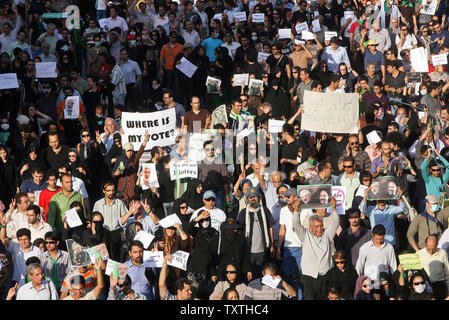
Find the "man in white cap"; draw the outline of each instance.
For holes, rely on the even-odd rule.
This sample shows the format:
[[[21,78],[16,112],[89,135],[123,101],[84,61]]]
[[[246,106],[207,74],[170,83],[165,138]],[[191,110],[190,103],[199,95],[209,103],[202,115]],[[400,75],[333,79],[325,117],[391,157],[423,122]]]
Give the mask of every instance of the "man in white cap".
[[[203,196],[203,200],[204,206],[196,210],[192,215],[190,221],[194,221],[197,222],[205,218],[210,214],[211,222],[211,226],[215,229],[220,232],[220,224],[226,220],[226,215],[223,210],[220,209],[215,206],[216,202],[216,197],[215,193],[211,190],[207,190]],[[204,212],[199,215],[197,214],[202,211]]]

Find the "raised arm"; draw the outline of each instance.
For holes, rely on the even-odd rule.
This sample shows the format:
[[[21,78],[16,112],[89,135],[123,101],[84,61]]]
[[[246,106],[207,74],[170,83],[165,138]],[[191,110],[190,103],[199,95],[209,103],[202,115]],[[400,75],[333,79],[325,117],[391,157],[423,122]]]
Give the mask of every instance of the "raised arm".
[[[168,270],[167,261],[171,261],[172,257],[170,254],[167,254],[164,258],[163,266],[162,267],[160,272],[159,281],[159,294],[161,299],[163,299],[165,298],[167,294],[167,290],[166,279],[168,274]]]

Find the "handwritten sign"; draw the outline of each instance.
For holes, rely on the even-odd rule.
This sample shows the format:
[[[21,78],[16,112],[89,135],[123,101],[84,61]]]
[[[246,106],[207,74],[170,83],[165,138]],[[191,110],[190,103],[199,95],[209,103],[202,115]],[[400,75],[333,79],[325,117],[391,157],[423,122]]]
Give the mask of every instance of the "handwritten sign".
[[[36,78],[57,78],[56,66],[56,62],[37,62],[35,63],[36,73]]]
[[[334,133],[357,133],[358,131],[357,124],[359,112],[359,105],[358,94],[354,93],[323,93],[308,91],[304,91],[304,113],[302,116],[301,129],[311,131]],[[332,109],[332,113],[328,111]]]
[[[248,85],[249,78],[249,74],[247,73],[243,73],[245,74],[235,74],[234,77],[233,86],[241,86],[242,84],[246,86],[247,85]]]
[[[444,65],[448,63],[447,59],[447,55],[445,54],[440,54],[438,55],[433,55],[432,58],[432,65],[436,66],[439,65]]]
[[[321,30],[320,22],[319,19],[316,19],[312,21],[312,32],[315,33],[320,32]]]
[[[420,48],[411,49],[410,52],[410,57],[411,65],[415,73],[416,72],[423,72],[427,73],[429,70],[427,56],[427,50],[423,47],[418,47]]]
[[[170,173],[170,177],[172,181],[174,180],[188,178],[197,178],[198,174],[198,166],[196,162],[190,162],[181,160],[177,162],[171,161],[169,164]]]
[[[240,22],[248,20],[247,19],[246,12],[244,11],[240,12],[236,12],[234,15],[234,19],[235,17],[236,22]]]
[[[143,258],[144,264],[146,267],[153,268],[162,268],[164,259],[164,256],[163,251],[156,251],[152,252],[152,251],[145,250],[143,253]]]
[[[285,123],[285,121],[283,120],[268,119],[268,132],[271,133],[281,133],[282,131],[283,126]]]
[[[413,254],[403,254],[398,256],[400,264],[402,265],[404,270],[418,270],[422,269],[422,265],[419,257],[417,253]]]
[[[190,62],[190,61],[183,57],[182,59],[181,57],[180,63],[176,65],[176,69],[177,69],[187,76],[188,78],[192,78],[193,74],[196,72],[197,68],[197,66],[196,66]]]
[[[408,81],[406,82],[413,83],[421,83],[422,81],[422,76],[420,72],[407,72],[406,75]]]
[[[255,23],[264,23],[265,14],[263,13],[255,13],[253,14],[252,15],[252,22]]]
[[[301,23],[296,25],[295,28],[295,29],[298,34],[302,32],[301,31],[305,30],[309,30],[307,29],[309,28],[307,22],[303,22]]]
[[[313,33],[307,30],[303,30],[301,34],[301,38],[304,40],[314,40],[314,36]]]
[[[287,28],[283,28],[285,29],[279,29],[278,31],[279,39],[289,39],[291,36],[291,29]]]
[[[14,89],[19,88],[19,86],[16,73],[3,73],[5,74],[0,74],[0,90],[9,89]]]
[[[332,37],[337,37],[338,35],[336,31],[325,31],[325,41],[330,41]]]
[[[168,265],[184,270],[188,269],[187,268],[187,262],[189,257],[189,253],[179,250],[172,254],[172,260],[167,262],[167,266]]]

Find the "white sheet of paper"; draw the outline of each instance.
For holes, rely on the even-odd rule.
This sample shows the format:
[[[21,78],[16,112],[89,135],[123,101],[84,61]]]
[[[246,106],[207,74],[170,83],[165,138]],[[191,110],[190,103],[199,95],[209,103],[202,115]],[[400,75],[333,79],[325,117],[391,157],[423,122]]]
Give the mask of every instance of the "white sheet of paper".
[[[105,273],[106,275],[110,276],[111,273],[113,273],[115,265],[119,264],[118,262],[111,259],[108,259],[106,266]]]
[[[420,120],[426,116],[424,115],[426,115],[424,111],[418,111],[418,116]]]
[[[79,96],[71,96],[66,98],[65,102],[64,113],[64,118],[67,119],[78,119],[78,118],[80,111],[80,105]]]
[[[252,22],[255,23],[264,23],[264,19],[265,15],[264,13],[256,13],[252,14]]]
[[[149,233],[142,230],[138,232],[134,238],[134,240],[138,240],[142,242],[144,246],[144,248],[148,248],[151,243],[155,237],[155,236]]]
[[[314,36],[313,33],[307,30],[303,30],[301,34],[302,41],[303,40],[314,40]]]
[[[206,85],[213,83],[216,83],[219,88],[221,86],[221,82],[223,82],[219,79],[208,76],[206,80]]]
[[[314,18],[315,18],[320,15],[319,12],[320,11],[314,11]]]
[[[246,21],[247,19],[246,12],[244,11],[240,12],[236,12],[234,15],[234,19],[235,17],[236,22]]]
[[[278,286],[281,280],[282,279],[277,278],[273,278],[272,276],[267,274],[263,277],[261,282],[266,285],[274,289]]]
[[[182,59],[181,57],[180,63],[176,65],[176,68],[179,70],[189,78],[192,78],[193,74],[196,72],[197,68],[197,67],[188,60],[183,57]]]
[[[16,73],[3,73],[5,74],[0,74],[0,90],[9,89],[14,89],[19,88],[19,86]]]
[[[164,218],[159,221],[159,226],[166,228],[172,227],[175,223],[182,225],[182,223],[178,216],[176,214],[172,214]]]
[[[287,39],[291,37],[291,29],[287,28],[283,28],[285,29],[280,29],[278,30],[279,38],[280,39]]]
[[[57,78],[56,66],[56,62],[36,62],[35,64],[36,74],[36,78]]]
[[[70,228],[74,228],[83,224],[76,210],[76,208],[73,208],[65,212],[65,214],[67,223]]]
[[[448,63],[447,59],[447,55],[445,54],[438,54],[440,55],[436,55],[432,56],[432,64],[433,66],[440,65],[444,65]]]
[[[368,187],[364,185],[360,185],[355,196],[359,196],[364,197],[366,189],[368,189]]]
[[[146,267],[155,268],[162,268],[164,257],[163,251],[157,251],[153,252],[148,250],[144,250],[143,254],[143,258],[144,264]]]
[[[321,31],[321,27],[320,24],[319,19],[316,19],[312,21],[312,32],[314,33],[319,32]]]
[[[266,62],[267,58],[271,55],[268,53],[258,52],[258,63],[262,63]]]
[[[325,31],[325,41],[330,41],[331,38],[335,36],[336,37],[338,36],[337,32],[333,31]]]
[[[233,86],[240,86],[243,84],[246,86],[249,82],[249,74],[247,73],[243,73],[245,74],[236,74],[234,75],[234,79]]]
[[[271,133],[278,133],[282,132],[282,128],[286,121],[282,120],[269,119],[268,122],[268,132]]]
[[[295,27],[296,31],[298,34],[302,32],[301,31],[305,30],[309,30],[307,29],[309,28],[307,22],[303,22],[301,23],[296,25]]]
[[[215,14],[213,17],[213,21],[215,19],[217,19],[221,21],[222,21],[222,14],[221,13],[217,13],[219,14]]]
[[[172,260],[167,262],[167,266],[168,265],[184,270],[186,270],[187,266],[188,256],[189,258],[189,253],[179,250],[172,254]]]
[[[426,74],[429,70],[427,56],[427,50],[423,47],[418,47],[420,48],[411,49],[410,52],[410,57],[411,65],[415,73],[416,72],[426,72]]]
[[[374,130],[372,131],[366,135],[368,141],[370,145],[372,145],[376,144],[381,141],[381,139],[377,133],[378,132]]]
[[[349,18],[355,17],[355,12],[353,11],[344,11],[344,16],[346,19],[347,20]]]
[[[95,264],[96,260],[95,248],[91,247],[93,248],[87,248],[87,251],[91,260],[91,263],[94,264]]]

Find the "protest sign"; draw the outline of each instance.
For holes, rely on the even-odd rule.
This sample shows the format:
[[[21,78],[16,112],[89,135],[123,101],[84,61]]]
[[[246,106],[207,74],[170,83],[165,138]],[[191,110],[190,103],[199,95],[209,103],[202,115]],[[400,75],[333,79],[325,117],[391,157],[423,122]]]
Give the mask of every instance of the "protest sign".
[[[124,278],[128,272],[129,267],[126,265],[110,259],[109,258],[106,266],[105,273],[105,274],[109,276],[110,276],[112,273],[114,278]]]
[[[213,20],[217,19],[221,21],[222,21],[222,13],[218,13],[214,15],[212,19]]]
[[[197,133],[192,133],[189,140],[188,155],[188,160],[197,162],[202,161],[205,157],[205,153],[203,149],[203,143],[208,140],[209,140],[209,135],[205,134]]]
[[[434,55],[432,57],[432,65],[435,66],[440,65],[444,65],[448,63],[447,59],[447,55],[445,52],[444,54]]]
[[[74,228],[83,224],[76,210],[76,207],[75,207],[71,209],[67,211],[66,211],[65,215],[67,224],[70,228]]]
[[[241,86],[242,84],[246,86],[247,85],[248,85],[249,78],[249,74],[247,73],[243,73],[245,74],[235,74],[233,80],[233,86]]]
[[[93,247],[87,248],[87,251],[91,260],[91,263],[94,264],[100,258],[104,261],[108,260],[109,258],[109,254],[106,246],[104,242],[100,244]]]
[[[423,15],[431,15],[429,16],[435,15],[436,9],[439,1],[437,0],[423,0],[422,3],[422,9],[420,10],[420,14]]]
[[[167,266],[168,265],[184,270],[188,269],[187,268],[187,262],[189,257],[189,253],[179,250],[172,254],[172,260],[167,262]]]
[[[258,52],[258,63],[265,63],[267,59],[270,55],[269,53]]]
[[[291,36],[291,29],[287,28],[283,28],[285,29],[279,29],[278,31],[279,39],[289,39]]]
[[[174,224],[178,224],[182,225],[182,223],[179,217],[176,214],[172,214],[164,218],[159,221],[159,226],[161,226],[163,228],[168,228],[174,226]]]
[[[251,131],[247,128],[246,128],[242,130],[237,133],[237,137],[240,138],[244,138],[250,135],[251,133]]]
[[[141,242],[146,250],[150,245],[153,240],[154,240],[155,236],[149,233],[142,230],[140,230],[135,236],[133,240],[137,240]]]
[[[80,107],[79,96],[71,96],[66,98],[65,102],[64,111],[64,118],[67,119],[77,119],[79,115],[80,111]]]
[[[160,111],[145,113],[141,113],[123,112],[121,124],[124,134],[122,137],[122,144],[129,142],[133,144],[135,150],[137,151],[140,147],[144,140],[146,130],[148,130],[149,138],[145,150],[150,150],[153,146],[158,146],[162,147],[175,144],[176,134],[176,115],[175,108],[171,108],[169,109]]]
[[[395,200],[399,198],[399,194],[397,184],[397,178],[393,176],[382,176],[375,179],[371,184],[367,199],[370,200]]]
[[[244,11],[240,12],[238,12],[234,13],[234,17],[236,21],[236,22],[240,22],[248,20],[247,19],[246,12]]]
[[[341,215],[345,215],[346,203],[346,187],[344,186],[332,186],[332,195],[335,199],[336,201],[336,205],[337,213]]]
[[[361,197],[363,198],[365,194],[366,189],[368,189],[368,186],[366,186],[362,184],[358,187],[356,194],[355,193],[355,197]]]
[[[72,239],[67,239],[69,240],[66,240],[67,249],[69,254],[72,267],[76,267],[87,266],[91,261],[87,249]]]
[[[106,31],[106,28],[109,28],[109,19],[107,18],[102,18],[104,19],[99,19],[98,21],[100,28],[104,31]]]
[[[407,79],[409,83],[418,83],[422,82],[422,77],[420,72],[407,72],[406,75]]]
[[[154,163],[144,163],[142,166],[142,170],[143,174],[140,177],[140,185],[142,189],[143,190],[147,190],[153,188],[157,188],[160,186],[159,185],[156,168],[156,164]]]
[[[301,209],[306,209],[327,208],[331,207],[330,200],[332,196],[332,185],[328,184],[322,185],[297,185],[297,193],[301,201],[300,206]]]
[[[249,80],[248,89],[248,95],[259,96],[261,95],[261,86],[263,86],[263,81],[261,80],[255,79],[251,79]]]
[[[325,41],[330,41],[332,37],[337,37],[338,35],[336,31],[325,31]]]
[[[218,93],[218,89],[221,85],[221,80],[219,79],[208,76],[206,80],[206,85],[208,94],[209,93]]]
[[[162,268],[164,259],[164,255],[163,251],[154,251],[154,252],[147,250],[146,249],[143,253],[143,259],[145,267],[150,268]]]
[[[57,78],[56,66],[56,62],[36,62],[35,64],[36,74],[36,78]]]
[[[312,21],[312,32],[315,33],[320,32],[321,30],[320,22],[319,19],[316,19]]]
[[[307,22],[303,22],[301,23],[300,23],[295,26],[295,31],[296,29],[297,34],[302,33],[300,32],[304,30],[308,30],[308,27],[309,29]]]
[[[264,13],[256,13],[252,14],[252,22],[255,23],[264,23],[264,19],[265,15]]]
[[[169,166],[170,173],[170,177],[172,181],[174,180],[188,178],[197,178],[198,176],[198,166],[196,162],[190,162],[182,160],[181,161],[174,162],[176,161],[170,161]]]
[[[372,145],[376,144],[381,141],[381,139],[378,134],[377,131],[374,130],[372,131],[366,135],[367,139],[369,144]]]
[[[307,30],[305,30],[301,32],[301,36],[302,40],[314,40],[314,36],[313,33]]]
[[[355,12],[353,11],[344,11],[344,18],[346,18],[346,20],[350,18],[353,19],[355,18]]]
[[[269,119],[268,122],[268,132],[271,133],[278,133],[282,132],[282,128],[286,121],[282,120]]]
[[[359,115],[359,95],[356,93],[324,93],[314,92],[306,90],[304,93],[304,113],[302,114],[301,129],[311,131],[334,133],[358,133],[357,123]]]
[[[419,255],[415,253],[413,254],[406,254],[398,255],[399,261],[402,266],[404,270],[422,270],[422,266]]]
[[[192,78],[193,74],[196,72],[197,68],[197,67],[188,60],[186,58],[182,57],[179,64],[176,65],[176,69],[178,69],[179,70],[189,78]]]
[[[5,74],[0,74],[0,90],[10,89],[14,89],[19,88],[19,86],[16,73],[3,73]]]
[[[213,113],[214,115],[214,120],[213,118],[214,124],[221,123],[227,123],[228,121],[226,106],[227,105],[223,104],[216,108]]]
[[[268,274],[263,277],[261,282],[271,288],[276,289],[279,284],[281,280],[280,278],[275,278],[272,276]]]
[[[427,53],[426,49],[423,47],[417,47],[419,48],[411,49],[410,52],[410,57],[411,65],[415,73],[416,72],[423,72],[427,73],[429,70],[428,64]]]

